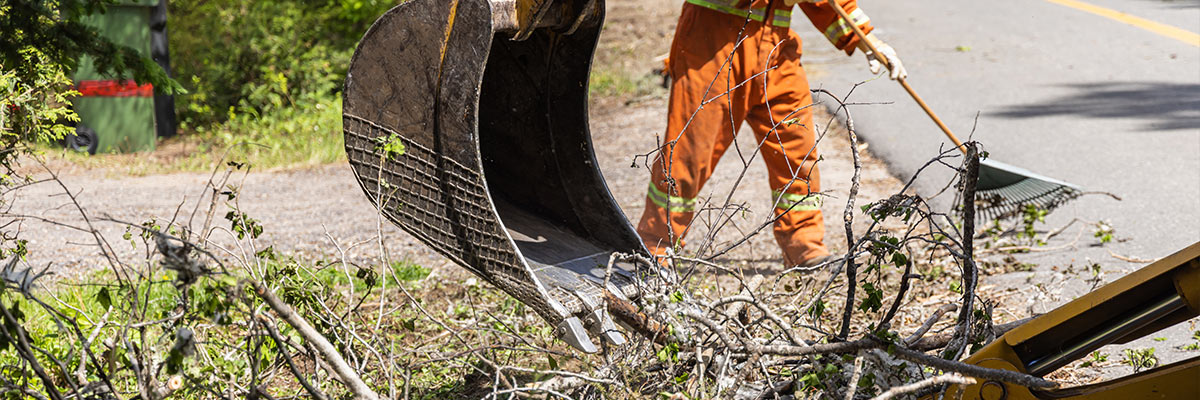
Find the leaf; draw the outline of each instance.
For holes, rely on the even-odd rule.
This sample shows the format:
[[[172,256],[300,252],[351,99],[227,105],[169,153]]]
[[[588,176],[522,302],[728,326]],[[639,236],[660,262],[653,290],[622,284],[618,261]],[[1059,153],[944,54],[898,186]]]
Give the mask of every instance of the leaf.
[[[822,315],[826,307],[825,301],[818,299],[808,308],[807,312],[810,317],[814,320],[819,319]]]
[[[873,284],[868,282],[863,284],[863,289],[867,296],[860,305],[859,309],[863,311],[869,311],[874,312],[879,310],[882,306],[882,302],[883,294],[882,290],[876,288]]]
[[[874,373],[869,372],[861,377],[857,383],[858,388],[865,388],[874,386],[875,382],[875,377]]]
[[[813,389],[821,387],[821,381],[816,373],[810,373],[803,376],[800,380],[802,384],[802,388],[807,389]]]
[[[255,253],[256,258],[269,260],[276,261],[277,259],[277,255],[272,245]]]
[[[689,377],[689,373],[687,372],[683,372],[682,374],[674,378],[674,382],[678,385],[682,385],[688,381]]]
[[[660,362],[666,363],[669,362],[678,362],[678,354],[679,348],[677,343],[671,342],[664,346],[657,352],[656,351],[656,356]]]
[[[105,309],[111,308],[112,301],[110,293],[107,287],[103,287],[97,292],[96,297],[97,302]]]
[[[547,359],[549,367],[552,370],[558,370],[559,366],[558,362],[551,354],[547,354]]]

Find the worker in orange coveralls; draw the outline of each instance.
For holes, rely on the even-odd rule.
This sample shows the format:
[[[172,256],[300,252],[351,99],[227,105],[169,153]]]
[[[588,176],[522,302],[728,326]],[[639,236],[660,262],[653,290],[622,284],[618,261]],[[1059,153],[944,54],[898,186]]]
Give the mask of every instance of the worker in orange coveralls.
[[[753,130],[769,173],[775,213],[774,233],[788,266],[816,266],[832,259],[823,241],[824,236],[817,157],[811,110],[812,96],[801,61],[801,40],[789,27],[793,5],[798,5],[818,30],[849,56],[859,47],[866,53],[871,71],[878,74],[883,57],[890,62],[892,80],[907,75],[894,50],[870,33],[873,29],[866,14],[857,7],[856,0],[838,0],[853,22],[842,20],[826,1],[804,0],[685,0],[666,65],[672,81],[665,143],[651,166],[652,178],[638,231],[647,248],[659,256],[680,247],[698,206],[697,196],[744,120]],[[880,54],[872,54],[851,30],[850,23],[859,25]]]

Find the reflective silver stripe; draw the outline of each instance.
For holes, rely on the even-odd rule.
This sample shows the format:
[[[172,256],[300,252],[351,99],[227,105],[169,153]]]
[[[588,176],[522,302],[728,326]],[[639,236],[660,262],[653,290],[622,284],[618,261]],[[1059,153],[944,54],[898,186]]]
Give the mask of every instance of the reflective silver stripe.
[[[771,24],[778,27],[790,27],[791,17],[783,17],[777,14],[776,14]]]
[[[695,207],[696,199],[673,196],[668,195],[660,190],[652,183],[648,187],[647,197],[659,207],[674,212],[690,212],[695,211]]]
[[[766,8],[754,8],[750,10],[741,9],[736,7],[737,0],[686,0],[687,3],[725,13],[745,18],[746,17],[758,22],[763,22],[765,18],[766,12]],[[790,26],[791,15],[791,11],[776,10],[771,24],[775,26],[786,27]]]
[[[760,22],[764,20],[766,12],[766,8],[750,8],[751,19]]]
[[[781,193],[777,191],[772,191],[773,197],[777,209],[796,211],[808,211],[819,210],[822,202],[820,194],[811,194],[805,195],[789,193]]]
[[[774,18],[772,22],[773,25],[781,27],[789,27],[792,17],[792,12],[780,9],[776,9],[774,14]]]
[[[853,28],[843,19],[840,16],[836,21],[827,28],[824,33],[828,40],[835,45],[841,41],[844,37],[852,32]],[[854,22],[854,25],[861,26],[869,22],[870,18],[860,9],[856,9],[848,14]]]

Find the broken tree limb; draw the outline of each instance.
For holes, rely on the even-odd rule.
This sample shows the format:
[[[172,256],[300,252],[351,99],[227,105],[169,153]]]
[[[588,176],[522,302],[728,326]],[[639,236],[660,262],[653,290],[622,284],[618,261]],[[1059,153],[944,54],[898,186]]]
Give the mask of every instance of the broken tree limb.
[[[267,287],[256,281],[250,280],[256,294],[267,303],[276,314],[295,329],[307,341],[314,346],[317,351],[331,366],[332,372],[336,374],[354,396],[355,399],[366,400],[378,400],[380,397],[362,381],[355,369],[349,365],[331,343],[288,305],[281,300]]]
[[[908,345],[909,348],[920,351],[925,351],[942,348],[948,345],[954,334],[948,333],[928,337],[920,338]],[[998,337],[1035,318],[1035,316],[1011,322],[994,326],[993,331]]]

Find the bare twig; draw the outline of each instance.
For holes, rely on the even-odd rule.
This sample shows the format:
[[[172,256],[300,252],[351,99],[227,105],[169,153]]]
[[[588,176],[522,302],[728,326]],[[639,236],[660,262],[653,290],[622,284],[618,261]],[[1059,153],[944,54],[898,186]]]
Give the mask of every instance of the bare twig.
[[[966,377],[956,373],[949,373],[951,374],[940,375],[927,378],[907,385],[895,386],[875,397],[874,400],[887,400],[899,396],[915,392],[921,389],[928,387],[946,384],[968,385],[976,383],[974,379]]]

